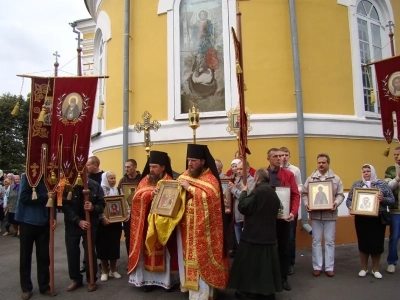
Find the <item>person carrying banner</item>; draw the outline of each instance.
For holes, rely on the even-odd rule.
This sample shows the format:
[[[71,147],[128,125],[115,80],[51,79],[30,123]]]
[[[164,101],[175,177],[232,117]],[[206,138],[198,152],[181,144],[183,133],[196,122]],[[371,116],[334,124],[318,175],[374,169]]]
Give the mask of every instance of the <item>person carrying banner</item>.
[[[92,245],[95,245],[96,233],[99,220],[99,215],[102,214],[105,206],[103,189],[94,180],[88,179],[88,186],[90,193],[88,202],[84,201],[83,187],[76,185],[72,191],[72,198],[70,201],[66,190],[63,194],[63,204],[65,228],[65,242],[66,246],[69,276],[72,282],[66,289],[69,293],[84,285],[83,284],[83,277],[80,271],[80,240],[83,239],[83,243],[85,255],[85,260],[88,261],[88,253],[87,230],[91,228],[91,235]],[[92,249],[92,258],[95,275],[97,272],[97,259],[94,246]],[[88,289],[89,293],[97,289],[97,284],[89,284]],[[85,211],[90,211],[90,222],[85,220]],[[86,269],[87,282],[89,282],[89,268]]]
[[[19,199],[17,203],[15,218],[20,223],[20,283],[22,291],[21,299],[26,300],[31,299],[33,287],[31,277],[31,273],[33,246],[35,243],[37,268],[37,276],[40,293],[49,296],[54,296],[57,294],[50,291],[50,274],[49,269],[50,263],[49,252],[50,230],[55,230],[57,225],[56,216],[56,207],[52,208],[46,207],[48,200],[48,192],[42,179],[36,188],[37,196],[37,200],[32,200],[32,188],[29,184],[25,175],[22,175],[20,183]],[[54,209],[54,219],[51,228],[49,222],[50,214],[49,209]]]

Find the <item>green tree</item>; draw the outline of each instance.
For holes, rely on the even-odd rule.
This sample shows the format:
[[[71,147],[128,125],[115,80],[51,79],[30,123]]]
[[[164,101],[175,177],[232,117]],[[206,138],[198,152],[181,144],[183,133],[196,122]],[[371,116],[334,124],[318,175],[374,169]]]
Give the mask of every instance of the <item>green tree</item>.
[[[18,96],[7,93],[0,96],[0,168],[5,172],[22,172],[25,168],[26,155],[27,139],[29,123],[29,95],[27,100]],[[18,116],[12,116],[11,112],[19,100],[20,108]]]

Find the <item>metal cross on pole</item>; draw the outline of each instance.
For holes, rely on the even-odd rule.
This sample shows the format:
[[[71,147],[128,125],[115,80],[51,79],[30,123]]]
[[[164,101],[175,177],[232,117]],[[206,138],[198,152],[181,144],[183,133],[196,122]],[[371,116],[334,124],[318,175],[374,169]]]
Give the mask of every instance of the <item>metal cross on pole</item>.
[[[55,53],[53,53],[53,56],[57,57],[56,58],[56,62],[58,62],[58,57],[60,57],[60,54],[59,56],[58,51],[55,51]]]
[[[60,54],[59,56],[58,52],[57,50],[54,54],[53,52],[53,56],[55,56],[55,60],[56,60],[54,64],[54,76],[57,77],[58,75],[58,69],[59,65],[58,61],[58,57],[60,57]]]
[[[389,35],[391,47],[391,52],[392,56],[395,56],[394,44],[393,40],[394,34],[392,28],[396,27],[394,26],[396,25],[392,22],[394,21],[389,21],[387,25],[385,26],[389,28]]]
[[[143,145],[145,148],[146,153],[147,151],[147,157],[149,157],[149,155],[150,149],[153,144],[151,141],[150,136],[150,130],[157,131],[161,126],[161,125],[157,120],[153,120],[151,123],[150,120],[153,116],[147,111],[145,111],[141,118],[145,121],[143,123],[137,122],[138,123],[134,126],[134,130],[138,133],[144,131],[144,140]]]

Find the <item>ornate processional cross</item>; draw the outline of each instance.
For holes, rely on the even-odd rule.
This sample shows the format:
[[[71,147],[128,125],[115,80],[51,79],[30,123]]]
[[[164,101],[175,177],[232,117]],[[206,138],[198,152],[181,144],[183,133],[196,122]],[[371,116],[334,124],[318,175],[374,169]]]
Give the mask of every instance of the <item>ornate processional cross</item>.
[[[150,136],[150,130],[152,130],[157,131],[161,126],[161,124],[156,120],[149,122],[152,117],[152,115],[147,111],[145,111],[141,118],[145,121],[142,123],[138,122],[134,127],[134,130],[138,133],[139,133],[144,130],[144,139],[143,146],[144,146],[147,153],[148,158],[149,156],[150,149],[153,144],[151,141]]]

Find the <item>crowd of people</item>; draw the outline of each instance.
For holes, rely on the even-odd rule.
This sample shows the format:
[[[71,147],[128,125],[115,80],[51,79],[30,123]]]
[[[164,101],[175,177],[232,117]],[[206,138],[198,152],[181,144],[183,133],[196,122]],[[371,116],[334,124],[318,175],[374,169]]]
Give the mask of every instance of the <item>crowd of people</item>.
[[[268,167],[254,169],[237,152],[226,173],[221,160],[213,158],[206,145],[188,144],[185,170],[182,174],[173,171],[168,153],[160,151],[151,151],[142,173],[138,172],[136,160],[130,159],[125,162],[125,175],[117,182],[114,170],[103,172],[100,167],[100,160],[94,155],[87,161],[89,201],[85,202],[83,186],[67,187],[61,173],[54,208],[47,207],[49,194],[42,179],[36,189],[37,199],[32,199],[32,188],[24,175],[7,174],[1,177],[0,194],[1,208],[0,219],[6,230],[3,235],[11,235],[20,239],[20,282],[23,300],[30,299],[32,295],[31,266],[33,245],[36,245],[39,292],[45,295],[54,296],[49,287],[49,232],[57,227],[57,213],[64,212],[66,253],[71,283],[66,290],[71,292],[84,285],[84,276],[88,283],[87,290],[91,292],[97,290],[97,284],[90,281],[90,264],[96,277],[105,282],[112,278],[119,279],[125,270],[117,270],[117,262],[120,257],[120,240],[123,231],[128,259],[127,271],[130,283],[146,292],[151,292],[157,285],[170,292],[179,285],[181,292],[188,292],[188,299],[216,299],[218,289],[232,288],[236,290],[235,297],[239,299],[275,299],[275,293],[292,289],[287,277],[295,273],[296,231],[299,208],[302,201],[310,216],[312,228],[312,273],[316,278],[324,272],[329,278],[335,276],[335,240],[338,208],[345,200],[343,183],[338,175],[333,172],[329,155],[322,153],[317,156],[316,168],[303,184],[299,168],[290,164],[290,150],[285,147],[270,149],[267,153]],[[373,276],[380,280],[383,276],[378,268],[383,251],[386,225],[390,225],[390,232],[387,273],[394,273],[398,260],[398,241],[400,237],[400,214],[398,196],[400,177],[400,146],[394,152],[395,164],[386,170],[384,180],[379,180],[373,166],[369,164],[360,165],[361,178],[353,183],[345,202],[351,214],[359,189],[376,189],[379,206],[379,216],[355,215],[354,220],[361,266],[358,276],[364,277],[369,273],[368,261],[371,256]],[[160,215],[151,210],[163,183],[177,179],[177,194],[181,204],[175,215]],[[122,186],[127,183],[138,185],[130,197],[123,197],[127,210],[122,220],[116,221],[107,213],[106,204],[110,197],[124,196]],[[276,218],[283,205],[276,191],[278,187],[288,188],[288,214],[283,218]],[[320,185],[318,198],[310,188],[314,183],[330,183],[332,197],[330,204]],[[89,256],[87,231],[90,227],[92,251]],[[316,210],[314,204],[331,206]],[[50,209],[54,209],[54,220],[50,220]],[[229,180],[225,188],[221,184],[221,180]],[[81,243],[84,250],[81,266]],[[322,249],[322,237],[324,241],[324,255]],[[229,268],[229,258],[234,260]],[[125,211],[119,210],[117,216]]]

